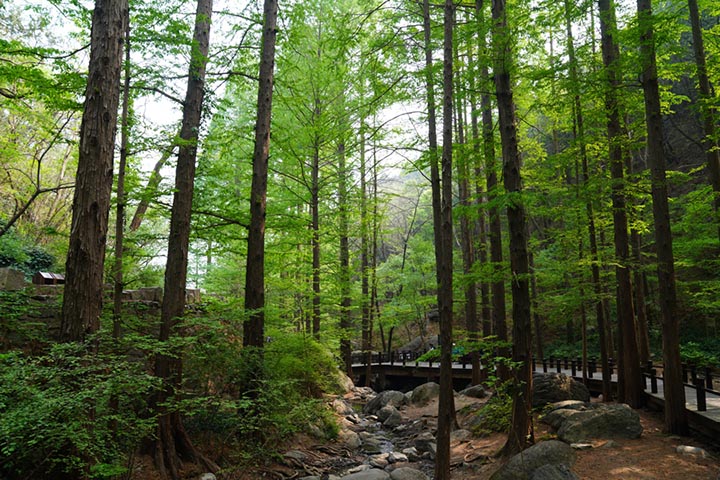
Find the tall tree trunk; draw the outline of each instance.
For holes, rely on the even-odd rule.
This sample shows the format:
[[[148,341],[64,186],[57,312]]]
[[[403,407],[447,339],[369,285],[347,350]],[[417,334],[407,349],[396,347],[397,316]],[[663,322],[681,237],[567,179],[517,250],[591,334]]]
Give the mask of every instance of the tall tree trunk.
[[[264,345],[264,329],[265,285],[264,281],[266,206],[269,150],[274,76],[275,50],[277,27],[277,0],[264,0],[264,20],[260,61],[257,112],[253,158],[253,170],[250,199],[250,223],[248,233],[248,250],[246,262],[245,307],[248,316],[244,323],[244,333],[243,342],[244,346],[251,346],[262,349]]]
[[[491,287],[492,305],[492,332],[498,340],[506,342],[508,338],[506,316],[505,285],[502,266],[503,258],[502,235],[502,225],[498,203],[499,188],[497,176],[495,153],[495,140],[493,130],[493,118],[491,97],[490,93],[491,83],[489,68],[490,55],[484,55],[485,61],[481,62],[481,84],[483,93],[481,97],[483,143],[484,147],[486,181],[488,200],[490,259],[494,269]],[[483,0],[476,0],[476,14],[481,25],[485,24]],[[498,367],[498,377],[502,380],[510,379],[510,373],[505,365],[501,363]],[[496,355],[502,357],[508,358],[510,354],[507,348],[502,347],[497,350]],[[480,35],[480,52],[486,51],[487,47],[485,37]]]
[[[529,269],[526,216],[522,198],[521,161],[518,145],[515,111],[510,75],[512,68],[511,33],[507,25],[507,14],[505,0],[494,0],[492,8],[492,15],[494,23],[493,33],[494,69],[503,157],[503,174],[505,190],[513,197],[507,208],[507,212],[510,236],[510,258],[512,278],[513,320],[513,349],[512,360],[518,365],[513,372],[513,393],[512,420],[507,442],[503,448],[503,454],[512,454],[520,452],[533,442],[533,429],[531,412],[532,404],[532,343],[531,304],[529,286]]]
[[[311,197],[311,227],[312,237],[311,241],[312,245],[312,333],[315,339],[319,340],[320,336],[320,243],[319,220],[319,192],[320,188],[319,181],[320,157],[320,141],[317,137],[315,140],[311,169],[311,187],[310,191]],[[316,110],[316,116],[319,116],[319,106]]]
[[[625,191],[624,166],[621,142],[622,133],[620,109],[617,94],[619,90],[619,49],[615,38],[616,28],[615,6],[613,0],[598,0],[601,25],[603,59],[607,78],[606,97],[605,101],[608,118],[607,124],[612,182],[612,195],[617,288],[616,295],[618,317],[619,341],[618,349],[620,356],[618,395],[620,400],[635,408],[642,406],[643,402],[642,382],[638,353],[629,264],[629,246]]]
[[[116,192],[117,199],[115,231],[114,280],[113,309],[113,336],[115,340],[119,339],[121,332],[122,298],[124,285],[123,274],[124,240],[125,212],[126,203],[125,184],[125,172],[127,163],[129,136],[129,126],[128,122],[129,110],[130,64],[130,28],[128,20],[125,32],[125,60],[121,122],[121,133],[120,152]]]
[[[450,480],[450,434],[455,420],[454,397],[452,377],[452,356],[453,286],[453,221],[452,209],[453,199],[452,176],[453,130],[453,34],[455,19],[455,8],[453,0],[446,0],[444,6],[443,110],[443,128],[440,235],[436,239],[436,246],[440,251],[437,271],[439,283],[438,294],[439,320],[440,324],[439,341],[441,347],[440,370],[440,387],[438,413],[437,442],[437,451],[434,476],[436,480]]]
[[[199,0],[197,5],[196,20],[192,46],[187,90],[183,110],[183,117],[180,137],[182,141],[178,156],[170,227],[159,340],[165,342],[169,341],[172,332],[182,319],[186,302],[186,286],[191,212],[193,195],[198,136],[204,96],[205,70],[208,55],[212,0]],[[179,410],[167,408],[167,402],[180,394],[182,382],[182,360],[179,351],[174,354],[157,354],[155,364],[155,375],[163,380],[163,387],[154,400],[153,405],[158,413],[158,426],[154,448],[154,458],[161,475],[169,476],[175,480],[180,478],[180,459],[203,463],[206,468],[217,472],[218,467],[195,449],[184,428]]]
[[[640,51],[643,72],[641,78],[644,93],[647,130],[647,142],[648,158],[651,170],[654,228],[657,256],[658,285],[660,292],[660,307],[662,317],[664,376],[664,404],[665,427],[668,432],[674,434],[688,434],[688,424],[685,407],[685,393],[682,377],[679,344],[680,333],[677,308],[673,254],[666,181],[666,168],[660,99],[656,65],[653,20],[651,0],[637,0],[640,34]]]
[[[596,317],[600,347],[602,380],[602,392],[604,401],[608,402],[612,400],[611,375],[609,364],[608,345],[606,335],[606,322],[605,311],[602,304],[602,291],[593,200],[587,191],[585,204],[591,261],[591,269]],[[579,88],[579,80],[572,28],[571,13],[571,4],[570,0],[565,0],[565,11],[567,42],[567,48],[569,60],[569,78],[573,91],[573,112],[575,120],[576,138],[579,144],[583,184],[587,190],[590,184],[587,148],[585,137],[585,129],[584,118]],[[583,375],[585,375],[587,350],[586,343],[586,337],[583,338]]]
[[[341,332],[340,349],[342,359],[345,366],[345,372],[350,376],[352,375],[351,344],[352,327],[350,306],[352,302],[351,295],[351,280],[349,238],[348,197],[347,185],[349,173],[347,167],[344,139],[338,146],[338,195],[340,246],[339,256],[340,264],[339,280],[340,284],[340,328]]]
[[[718,234],[720,239],[720,147],[716,135],[717,128],[716,123],[716,110],[712,103],[713,94],[707,71],[704,43],[697,0],[688,0],[689,13],[692,29],[693,47],[697,71],[701,110],[703,115],[703,123],[705,136],[703,140],[703,145],[706,152],[706,160],[708,168],[708,174],[714,195],[713,202],[718,228]]]
[[[63,341],[81,341],[99,329],[104,294],[103,276],[110,203],[113,180],[113,161],[120,90],[121,67],[123,56],[123,38],[128,20],[128,0],[96,0],[92,20],[90,61],[85,103],[80,132],[80,141],[70,238],[66,266],[66,276],[61,317],[60,336]]]
[[[367,166],[365,128],[364,120],[361,120],[360,131],[360,177],[361,197],[360,201],[361,229],[361,299],[362,349],[364,353],[366,361],[365,386],[370,386],[371,370],[371,364],[370,359],[372,344],[372,333],[373,325],[371,319],[371,312],[372,306],[370,296],[369,265],[370,254],[369,249],[370,240],[369,235],[368,202],[367,171]]]

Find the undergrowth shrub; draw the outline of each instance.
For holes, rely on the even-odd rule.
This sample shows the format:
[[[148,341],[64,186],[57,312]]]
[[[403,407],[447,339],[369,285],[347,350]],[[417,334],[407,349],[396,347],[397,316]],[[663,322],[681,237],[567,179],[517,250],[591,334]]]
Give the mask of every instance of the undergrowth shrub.
[[[144,367],[116,356],[87,353],[85,346],[74,344],[60,344],[51,347],[46,354],[33,357],[17,352],[0,354],[0,477],[15,478],[80,478],[82,471],[91,478],[107,478],[119,475],[126,471],[129,456],[136,448],[140,440],[151,432],[155,424],[155,418],[143,418],[140,414],[155,385],[155,378],[144,372]],[[117,398],[117,408],[110,408],[110,397]]]

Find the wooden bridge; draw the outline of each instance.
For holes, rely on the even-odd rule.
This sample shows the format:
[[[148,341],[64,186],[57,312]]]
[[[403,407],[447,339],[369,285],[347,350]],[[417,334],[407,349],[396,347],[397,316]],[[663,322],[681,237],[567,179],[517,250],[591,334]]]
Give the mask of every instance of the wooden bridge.
[[[720,436],[720,390],[720,380],[712,369],[683,366],[683,375],[687,413],[690,427],[703,434],[716,439]],[[396,379],[416,379],[416,382],[439,381],[440,367],[438,362],[419,361],[416,354],[395,352],[391,354],[353,355],[353,374],[357,380],[367,374],[369,364],[371,374],[382,383]],[[651,408],[662,410],[664,406],[664,384],[662,376],[657,375],[661,370],[648,363],[643,370],[643,378],[645,385],[646,404]],[[563,359],[546,359],[542,361],[533,360],[534,372],[543,373],[555,372],[562,373],[582,382],[582,362],[578,359]],[[592,393],[600,393],[602,385],[601,373],[597,371],[595,360],[590,360],[587,365],[586,384]],[[473,367],[469,362],[457,361],[452,364],[453,380],[470,382]],[[613,387],[617,386],[617,375],[615,365],[611,364]]]

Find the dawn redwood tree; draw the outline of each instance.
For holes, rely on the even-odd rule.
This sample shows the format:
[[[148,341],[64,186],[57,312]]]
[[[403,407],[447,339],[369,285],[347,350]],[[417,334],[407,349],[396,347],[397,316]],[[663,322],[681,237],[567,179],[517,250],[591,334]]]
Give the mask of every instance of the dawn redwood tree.
[[[522,197],[521,161],[518,143],[516,119],[510,73],[512,68],[511,32],[507,24],[507,12],[505,0],[495,0],[492,5],[493,31],[492,37],[494,56],[494,73],[497,98],[503,159],[503,172],[504,186],[510,198],[507,208],[507,212],[510,240],[510,258],[512,277],[511,285],[513,308],[513,345],[512,360],[518,365],[513,371],[513,398],[511,427],[502,453],[508,455],[517,453],[528,447],[533,441],[533,429],[531,412],[532,406],[532,337],[529,261],[528,256],[526,215]]]
[[[187,90],[183,106],[183,114],[170,225],[159,340],[166,343],[183,316],[186,302],[186,287],[190,225],[197,152],[198,135],[201,119],[205,88],[205,77],[209,46],[209,39],[213,0],[198,0],[195,21],[195,27],[191,49]],[[153,400],[153,405],[158,413],[158,426],[153,447],[154,460],[161,474],[176,480],[180,478],[180,460],[199,462],[212,471],[220,470],[213,462],[196,450],[184,428],[179,410],[167,408],[166,402],[178,394],[182,384],[182,359],[179,351],[174,354],[157,354],[155,362],[155,375],[165,383]]]
[[[443,114],[443,136],[441,186],[440,230],[436,232],[435,247],[439,249],[437,270],[438,282],[438,303],[440,330],[439,339],[441,353],[440,362],[440,384],[437,435],[437,453],[435,463],[435,480],[450,480],[450,435],[455,418],[452,365],[453,277],[453,198],[452,175],[453,139],[453,35],[455,19],[455,8],[453,0],[446,0],[444,4]]]
[[[485,54],[481,63],[481,100],[483,151],[485,159],[485,167],[486,185],[488,201],[490,260],[493,266],[493,276],[491,286],[492,316],[492,333],[501,341],[508,341],[506,318],[505,284],[502,273],[503,252],[502,239],[502,222],[498,205],[499,185],[497,176],[495,142],[491,91],[493,87],[488,64],[493,56]],[[483,0],[476,0],[476,14],[481,27],[485,24],[484,4]],[[481,56],[487,49],[487,43],[484,33],[485,29],[481,28],[479,37],[479,49]],[[498,367],[498,375],[501,380],[509,380],[510,372],[502,362]],[[502,347],[497,350],[498,356],[509,357],[508,348]]]
[[[90,61],[84,111],[80,130],[79,155],[69,247],[66,263],[66,283],[64,289],[60,336],[65,341],[83,341],[86,335],[99,330],[103,296],[103,276],[110,203],[113,180],[113,162],[120,90],[120,82],[124,37],[128,16],[128,0],[96,0],[92,20]]]
[[[640,47],[642,74],[641,81],[644,93],[645,112],[647,128],[647,151],[651,174],[655,243],[657,254],[657,266],[659,298],[662,319],[664,396],[665,402],[664,410],[665,426],[668,433],[685,435],[688,431],[688,424],[685,406],[685,393],[682,375],[679,340],[680,334],[675,283],[674,261],[668,201],[663,127],[655,51],[653,19],[651,0],[638,0],[637,5],[640,34]]]
[[[246,268],[245,309],[248,316],[244,323],[243,345],[262,348],[264,344],[265,270],[265,225],[269,151],[276,39],[277,31],[277,0],[264,0],[264,21],[261,42],[259,81],[253,162],[253,170],[250,197],[250,223],[248,231],[248,248]]]
[[[640,407],[643,402],[643,394],[632,297],[632,288],[629,265],[629,242],[626,201],[623,154],[621,144],[622,130],[620,109],[618,94],[620,86],[619,57],[619,49],[616,38],[616,17],[614,0],[598,0],[601,29],[602,54],[607,84],[605,88],[605,103],[607,118],[607,133],[612,184],[612,197],[617,289],[616,294],[619,336],[618,334],[620,359],[618,395],[619,399],[634,408]]]
[[[706,152],[706,159],[710,181],[714,194],[713,205],[718,225],[718,234],[720,238],[720,146],[716,137],[717,128],[716,121],[716,109],[712,106],[713,91],[709,80],[703,36],[697,0],[688,0],[689,13],[692,29],[693,48],[697,72],[698,83],[705,136],[703,140],[703,146]]]
[[[587,218],[587,224],[591,262],[591,269],[596,317],[600,347],[603,399],[608,402],[612,400],[611,379],[611,373],[609,367],[609,358],[605,324],[607,320],[601,298],[602,292],[595,217],[593,199],[588,197],[585,202]],[[572,4],[571,0],[565,0],[564,4],[567,39],[568,71],[573,103],[573,110],[575,130],[575,139],[579,145],[579,150],[583,184],[587,190],[590,183],[587,147],[585,135],[585,125],[582,102],[580,91],[580,84],[571,18]],[[585,375],[585,361],[582,373]]]

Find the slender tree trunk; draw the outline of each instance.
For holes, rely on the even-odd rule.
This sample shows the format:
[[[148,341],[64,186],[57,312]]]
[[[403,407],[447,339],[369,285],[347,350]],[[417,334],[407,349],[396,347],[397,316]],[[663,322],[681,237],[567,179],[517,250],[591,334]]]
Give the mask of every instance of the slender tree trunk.
[[[318,138],[315,142],[311,168],[311,211],[312,253],[312,335],[319,341],[320,335],[320,253],[319,208],[319,193],[320,143]],[[315,112],[319,117],[319,107]]]
[[[365,386],[370,386],[371,370],[370,359],[372,344],[372,331],[370,290],[369,273],[369,236],[368,209],[367,202],[368,198],[366,148],[364,121],[361,121],[360,132],[360,177],[361,197],[360,201],[361,229],[361,280],[362,348],[366,358]]]
[[[346,373],[350,376],[352,375],[352,362],[351,357],[352,349],[350,340],[352,331],[351,313],[350,309],[352,302],[350,280],[351,282],[349,238],[348,197],[347,184],[349,173],[347,169],[347,163],[345,153],[345,145],[344,140],[338,146],[338,203],[339,213],[340,247],[339,255],[340,265],[339,279],[340,285],[340,326],[341,332],[340,349]]]
[[[535,357],[540,360],[544,359],[543,340],[543,321],[541,316],[538,311],[538,299],[537,276],[535,272],[534,259],[532,252],[529,252],[528,256],[529,262],[529,266],[531,273],[531,291],[532,311],[535,333]]]
[[[651,173],[654,227],[657,256],[658,283],[660,291],[660,306],[662,318],[664,374],[665,427],[668,432],[674,434],[688,434],[688,424],[685,407],[685,393],[682,377],[679,343],[680,332],[677,311],[674,264],[667,192],[665,158],[660,98],[657,73],[651,0],[638,0],[637,5],[640,30],[640,50],[643,73],[641,79],[644,92],[647,132],[647,147]]]
[[[440,251],[437,268],[439,284],[438,299],[440,330],[439,339],[441,352],[440,367],[440,388],[438,412],[438,424],[436,437],[437,445],[437,453],[435,463],[435,480],[450,480],[450,434],[455,420],[454,397],[452,377],[452,356],[453,286],[453,243],[452,206],[453,200],[452,183],[453,123],[452,119],[453,107],[453,34],[455,19],[455,7],[452,0],[446,0],[444,6],[444,49],[443,72],[443,131],[440,235],[436,239],[436,246]]]
[[[607,77],[606,98],[605,102],[608,119],[608,137],[610,152],[610,167],[613,180],[612,191],[617,286],[616,293],[619,336],[618,334],[620,361],[618,372],[619,379],[618,392],[619,399],[634,408],[642,407],[643,401],[642,383],[636,336],[636,331],[632,299],[632,289],[629,265],[629,246],[625,191],[624,166],[621,143],[622,134],[620,109],[617,97],[619,89],[619,49],[615,39],[616,25],[614,0],[598,0],[601,24],[603,60]]]
[[[198,0],[192,48],[187,89],[183,110],[183,117],[180,137],[182,141],[178,156],[170,227],[159,340],[166,343],[183,316],[186,302],[186,287],[190,225],[197,151],[198,133],[201,119],[205,82],[205,68],[208,55],[212,0]],[[180,395],[182,383],[182,360],[179,352],[175,355],[157,354],[155,364],[155,375],[164,381],[164,385],[154,400],[153,405],[158,413],[158,426],[154,448],[154,458],[161,475],[169,476],[175,480],[180,479],[180,459],[199,462],[212,471],[218,471],[218,467],[195,449],[183,425],[179,410],[167,408],[167,402]]]
[[[493,334],[501,341],[508,341],[506,313],[505,287],[503,269],[502,225],[498,203],[499,188],[497,176],[495,153],[495,140],[493,130],[493,119],[491,97],[490,93],[491,83],[489,72],[490,55],[484,55],[485,61],[481,62],[481,82],[483,93],[481,97],[483,144],[484,148],[486,182],[488,199],[490,258],[494,271],[491,285],[492,307],[492,326]],[[476,14],[481,25],[485,24],[483,0],[476,0]],[[510,379],[510,373],[506,366],[500,365],[498,369],[498,375],[501,380],[506,380]],[[497,350],[496,355],[507,358],[511,355],[507,348],[502,347]],[[480,52],[486,51],[487,47],[485,37],[480,35]]]
[[[265,269],[265,233],[268,166],[274,75],[275,51],[277,28],[277,0],[264,0],[264,22],[263,26],[257,109],[253,158],[253,170],[250,200],[250,225],[248,231],[248,250],[246,262],[245,307],[248,316],[244,323],[243,345],[262,349],[264,345],[265,299],[264,273]]]
[[[697,0],[688,0],[689,14],[692,27],[693,48],[696,62],[698,82],[705,137],[702,142],[706,152],[706,160],[708,168],[708,174],[714,195],[713,204],[718,225],[718,234],[720,239],[720,147],[716,135],[717,128],[716,123],[716,110],[712,103],[713,93],[707,71],[706,59],[704,43]]]
[[[70,238],[66,266],[66,280],[61,317],[60,336],[63,341],[81,341],[99,329],[104,293],[103,278],[106,241],[113,177],[113,164],[120,86],[121,67],[123,56],[123,38],[128,20],[128,0],[96,0],[92,20],[90,61],[85,103],[80,132],[80,141]]]
[[[122,298],[124,285],[123,274],[124,240],[125,212],[126,203],[125,184],[125,173],[128,155],[129,131],[128,119],[129,111],[130,63],[130,28],[128,19],[125,32],[125,61],[121,120],[121,133],[120,152],[116,192],[117,201],[115,231],[114,280],[113,309],[113,336],[115,340],[119,339],[121,332]]]
[[[505,188],[513,200],[508,204],[507,211],[510,236],[510,258],[512,277],[513,321],[513,349],[512,360],[518,364],[513,373],[513,395],[512,420],[507,442],[503,448],[503,454],[512,454],[520,452],[533,442],[532,407],[532,344],[531,303],[529,287],[529,262],[528,258],[526,214],[521,196],[522,182],[520,173],[521,161],[518,145],[515,111],[510,75],[512,62],[511,33],[507,25],[507,14],[505,0],[495,0],[492,7],[493,27],[494,72],[499,114],[499,119],[503,156],[503,175]]]
[[[591,269],[597,327],[600,346],[602,381],[602,390],[603,400],[607,402],[612,401],[611,375],[609,364],[608,345],[606,335],[606,322],[605,311],[602,304],[602,285],[601,281],[593,200],[590,195],[586,192],[587,197],[585,201],[591,263]],[[586,191],[590,184],[588,160],[583,111],[580,94],[577,88],[579,81],[572,28],[571,15],[571,4],[570,0],[565,0],[565,9],[567,40],[567,46],[569,61],[569,75],[570,83],[573,87],[573,110],[580,152],[582,174],[582,178]],[[583,374],[585,374],[586,364],[587,348],[584,343],[583,352]]]

